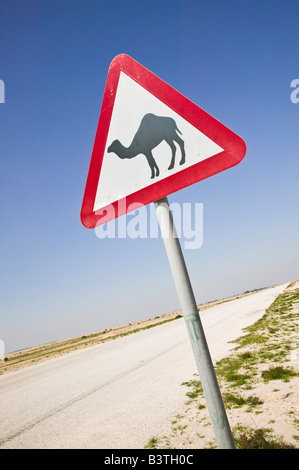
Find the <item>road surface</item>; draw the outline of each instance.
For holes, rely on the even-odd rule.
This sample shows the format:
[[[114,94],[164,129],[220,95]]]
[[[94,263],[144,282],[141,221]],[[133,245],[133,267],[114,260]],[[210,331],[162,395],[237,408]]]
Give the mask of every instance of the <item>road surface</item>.
[[[130,449],[143,448],[153,436],[162,434],[163,429],[184,406],[186,389],[181,386],[182,382],[190,380],[197,371],[185,324],[183,318],[166,324],[68,354],[0,377],[0,448],[33,448],[37,449],[70,448]],[[271,288],[207,309],[200,314],[213,362],[225,357],[234,346],[228,342],[240,336],[243,328],[252,324],[264,314],[265,310],[285,288],[287,284]]]

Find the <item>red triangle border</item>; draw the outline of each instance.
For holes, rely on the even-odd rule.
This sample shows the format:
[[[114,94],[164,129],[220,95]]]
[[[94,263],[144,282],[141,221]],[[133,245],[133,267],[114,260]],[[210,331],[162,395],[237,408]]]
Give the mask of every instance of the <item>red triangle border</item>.
[[[110,65],[107,78],[94,144],[84,194],[80,216],[82,224],[88,228],[93,228],[128,212],[134,203],[134,208],[148,204],[181,189],[227,169],[237,164],[244,158],[246,151],[246,146],[243,139],[154,74],[129,56],[125,54],[120,54],[114,58]],[[224,149],[224,151],[156,182],[128,196],[122,200],[112,203],[113,212],[107,207],[94,212],[93,210],[106,144],[116,93],[121,72],[123,72],[191,124]]]

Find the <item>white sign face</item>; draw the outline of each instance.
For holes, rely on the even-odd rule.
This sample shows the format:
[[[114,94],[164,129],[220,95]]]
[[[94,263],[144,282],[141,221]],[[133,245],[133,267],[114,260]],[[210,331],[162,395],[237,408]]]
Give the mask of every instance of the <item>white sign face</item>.
[[[208,158],[223,151],[223,149],[157,98],[123,72],[121,72],[117,89],[100,176],[97,189],[93,210],[98,210],[110,204],[139,190]],[[139,148],[140,152],[136,154],[135,142],[137,133],[143,118],[148,114],[152,115],[146,122],[157,121],[157,126],[161,128],[158,117],[172,118],[176,126],[175,135],[171,129],[172,137],[178,136],[177,140],[165,138],[175,145],[175,158],[173,168],[169,169],[172,159],[172,148],[164,139],[150,150],[156,163],[155,174],[152,178],[152,169],[143,151],[148,152],[148,148],[142,148],[142,142],[145,142],[150,132],[157,133],[157,127],[147,125],[147,136],[140,136]],[[114,151],[107,152],[114,140],[120,142]],[[181,140],[185,154],[185,161],[181,165],[182,155]]]

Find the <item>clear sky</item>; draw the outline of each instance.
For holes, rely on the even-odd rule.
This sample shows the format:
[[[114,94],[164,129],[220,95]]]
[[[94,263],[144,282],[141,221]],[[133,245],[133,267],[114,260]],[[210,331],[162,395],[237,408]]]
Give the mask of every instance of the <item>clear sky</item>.
[[[198,303],[269,285],[290,281],[299,277],[298,222],[299,103],[291,102],[291,81],[299,78],[299,2],[295,0],[182,0],[108,0],[0,0],[0,79],[5,83],[5,103],[0,103],[1,211],[1,262],[0,339],[4,340],[6,352],[92,332],[180,309],[162,239],[99,239],[94,230],[85,229],[80,221],[81,205],[109,64],[120,53],[128,54],[242,137],[247,145],[247,155],[239,165],[169,196],[169,203],[203,203],[203,246],[196,250],[184,250],[187,266]]]

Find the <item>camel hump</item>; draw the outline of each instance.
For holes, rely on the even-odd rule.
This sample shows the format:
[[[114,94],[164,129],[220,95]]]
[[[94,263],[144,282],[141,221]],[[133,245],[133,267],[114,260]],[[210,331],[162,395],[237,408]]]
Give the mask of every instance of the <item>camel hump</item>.
[[[161,116],[157,116],[157,115],[150,113],[148,113],[142,118],[141,123],[148,124],[155,122],[155,123],[159,124],[162,122],[166,122],[175,126],[176,126],[175,120],[169,117]]]
[[[155,130],[168,133],[176,130],[181,134],[180,130],[178,129],[175,121],[173,118],[162,116],[158,116],[156,115],[151,113],[147,113],[142,119],[140,125],[140,129],[146,128],[148,129]]]

